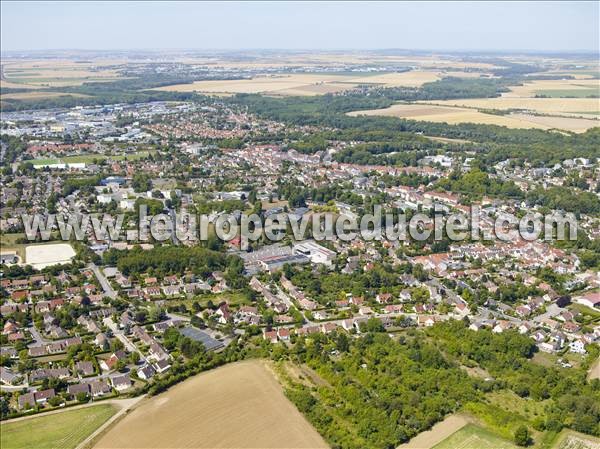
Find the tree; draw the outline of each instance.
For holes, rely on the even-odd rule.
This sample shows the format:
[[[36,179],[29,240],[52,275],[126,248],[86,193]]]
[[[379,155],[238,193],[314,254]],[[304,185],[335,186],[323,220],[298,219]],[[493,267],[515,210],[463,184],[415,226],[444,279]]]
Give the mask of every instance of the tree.
[[[55,396],[51,398],[50,398],[48,402],[51,406],[56,407],[62,404],[63,403],[63,399],[59,396]]]
[[[138,352],[135,351],[131,353],[129,357],[132,364],[137,365],[137,364],[140,360],[140,356]]]
[[[84,392],[79,392],[76,397],[78,402],[83,403],[88,401],[88,394]]]
[[[531,440],[529,429],[524,425],[520,425],[516,430],[514,436],[514,440],[517,445],[522,446],[526,446],[530,444],[530,440]]]

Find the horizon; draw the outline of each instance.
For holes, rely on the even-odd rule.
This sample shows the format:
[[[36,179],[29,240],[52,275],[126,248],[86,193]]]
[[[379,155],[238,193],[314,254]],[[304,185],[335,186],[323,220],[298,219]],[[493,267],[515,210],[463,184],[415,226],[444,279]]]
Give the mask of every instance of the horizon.
[[[409,49],[416,51],[477,52],[599,53],[600,25],[596,19],[600,13],[599,2],[519,2],[511,3],[489,2],[482,3],[472,2],[447,3],[443,2],[376,2],[367,4],[351,2],[300,2],[288,3],[266,2],[233,2],[217,3],[175,2],[171,3],[103,2],[76,3],[64,2],[23,2],[3,1],[2,6],[2,53],[46,51],[246,51],[250,50],[327,51],[371,51],[397,49]],[[79,48],[72,48],[72,41],[77,39]]]

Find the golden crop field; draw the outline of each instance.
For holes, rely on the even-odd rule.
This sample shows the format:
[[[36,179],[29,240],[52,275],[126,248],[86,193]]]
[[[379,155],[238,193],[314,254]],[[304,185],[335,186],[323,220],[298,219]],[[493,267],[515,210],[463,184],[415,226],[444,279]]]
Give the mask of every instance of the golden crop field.
[[[85,82],[98,81],[110,81],[121,77],[112,67],[120,61],[114,60],[99,60],[80,62],[69,60],[14,60],[6,59],[2,65],[2,77],[0,84],[3,88],[25,88],[32,89],[44,87],[60,87],[80,85]]]
[[[398,104],[382,109],[354,111],[347,114],[351,116],[369,115],[374,116],[389,116],[415,120],[452,124],[465,123],[487,124],[526,129],[536,128],[541,129],[558,129],[576,132],[583,132],[590,128],[600,125],[600,120],[570,118],[566,117],[545,117],[528,114],[521,114],[499,115],[483,113],[474,108],[461,107],[432,104]],[[466,100],[451,100],[461,102]]]
[[[364,77],[360,77],[352,80],[354,83],[361,84],[381,84],[387,87],[419,87],[425,83],[436,81],[441,79],[440,73],[435,71],[407,71],[409,72],[389,73]]]
[[[444,106],[463,107],[479,109],[493,109],[502,110],[515,109],[531,111],[537,113],[588,118],[592,119],[600,113],[600,100],[596,98],[528,98],[506,97],[497,97],[495,98],[468,99],[438,100],[434,101],[422,102],[428,104]]]
[[[235,80],[198,81],[188,84],[182,84],[160,87],[155,90],[189,92],[193,91],[212,94],[261,93],[269,95],[318,95],[337,92],[351,89],[361,84],[380,85],[386,87],[418,87],[427,82],[435,81],[441,78],[439,71],[410,71],[409,72],[376,74],[320,74],[316,73],[304,74],[287,74],[263,76],[258,76],[252,79]]]
[[[501,97],[514,97],[523,98],[534,97],[540,94],[551,96],[555,94],[559,95],[563,92],[565,92],[564,96],[576,96],[578,91],[583,95],[588,95],[593,94],[600,95],[600,79],[576,79],[572,80],[537,80],[525,83],[521,86],[514,86],[510,88],[510,92],[504,93]]]
[[[247,361],[232,364],[195,376],[157,396],[145,401],[111,428],[97,442],[94,447],[110,449],[143,448],[294,448],[326,448],[327,444],[285,396],[279,383],[261,361]]]

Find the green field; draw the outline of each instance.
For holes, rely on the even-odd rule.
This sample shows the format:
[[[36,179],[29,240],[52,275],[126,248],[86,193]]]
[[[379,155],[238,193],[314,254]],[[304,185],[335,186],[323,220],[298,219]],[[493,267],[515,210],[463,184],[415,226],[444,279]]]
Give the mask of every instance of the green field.
[[[518,447],[511,442],[501,438],[489,431],[474,424],[468,424],[438,444],[432,449],[515,449]]]
[[[87,437],[110,418],[116,411],[115,407],[107,404],[103,404],[38,417],[1,424],[0,441],[2,449],[48,449],[52,448],[73,449]]]
[[[600,96],[598,89],[592,88],[586,88],[584,89],[564,89],[552,90],[552,89],[536,91],[536,95],[542,95],[547,97],[556,98],[581,98],[594,97],[596,98]]]
[[[128,161],[138,160],[149,156],[150,152],[148,151],[141,151],[134,154],[107,155],[95,154],[68,156],[57,159],[43,158],[34,159],[30,161],[33,165],[41,165],[59,163],[94,163],[94,161],[101,161],[109,159],[115,161],[130,160]]]

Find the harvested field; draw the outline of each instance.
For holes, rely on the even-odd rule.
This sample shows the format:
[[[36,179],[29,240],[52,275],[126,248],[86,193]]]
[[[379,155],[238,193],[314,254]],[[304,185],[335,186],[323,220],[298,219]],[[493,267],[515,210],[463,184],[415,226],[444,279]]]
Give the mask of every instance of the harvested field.
[[[174,85],[156,88],[156,90],[189,92],[194,91],[208,93],[275,93],[286,90],[321,86],[338,81],[344,81],[352,78],[342,75],[325,75],[299,74],[297,75],[288,75],[257,77],[253,79],[235,80],[199,81],[193,83]],[[347,86],[346,89],[352,88]]]
[[[438,444],[432,447],[435,449],[515,449],[518,447],[510,441],[506,440],[483,428],[473,424],[468,424]]]
[[[439,72],[431,71],[407,71],[409,72],[392,73],[356,78],[352,80],[354,83],[361,84],[381,84],[387,87],[419,87],[425,83],[439,80],[441,77]]]
[[[113,405],[104,404],[72,410],[66,410],[62,412],[40,416],[1,424],[1,448],[6,449],[49,449],[53,448],[72,449],[76,447],[87,437],[118,411]]]
[[[32,266],[33,268],[40,269],[53,265],[70,263],[71,259],[75,256],[75,252],[70,244],[66,243],[60,243],[56,244],[29,245],[25,249],[25,263]]]
[[[433,447],[464,427],[470,422],[469,418],[462,415],[451,415],[442,421],[436,424],[429,430],[419,434],[408,442],[399,446],[398,449],[428,449]]]
[[[424,102],[423,103],[445,106],[465,107],[478,109],[499,110],[508,110],[510,109],[531,111],[539,113],[568,116],[578,116],[587,118],[591,118],[600,111],[600,100],[593,98],[528,98],[506,97],[499,97],[495,98],[434,101]],[[589,117],[585,115],[589,113]]]
[[[97,441],[95,448],[255,448],[327,448],[325,442],[284,395],[278,382],[260,361],[248,361],[229,365],[199,375],[187,380],[164,393],[143,402]]]
[[[509,116],[486,114],[473,109],[454,107],[438,106],[418,104],[397,104],[388,108],[364,111],[355,111],[347,114],[353,116],[367,115],[376,116],[390,116],[421,121],[438,122],[444,122],[449,124],[466,123],[490,124],[504,126],[511,128],[537,128],[546,129],[547,127],[537,124],[523,121],[518,119],[514,119]]]
[[[571,131],[578,133],[586,131],[591,128],[600,126],[600,120],[596,119],[587,119],[572,117],[542,116],[527,114],[511,114],[510,117],[522,120],[524,122],[540,125],[547,129],[557,129]]]
[[[512,97],[525,98],[530,98],[542,94],[550,97],[569,96],[584,97],[590,95],[600,95],[600,79],[575,79],[573,80],[537,80],[525,83],[521,86],[514,86],[510,88],[510,92],[504,93],[501,97],[514,98]]]
[[[256,77],[252,79],[238,80],[199,81],[188,84],[182,84],[160,87],[155,90],[187,92],[195,91],[204,93],[221,94],[252,93],[261,93],[269,95],[319,95],[351,89],[361,84],[374,84],[389,87],[403,86],[408,87],[418,87],[427,82],[435,81],[441,78],[439,71],[410,71],[406,72],[379,74],[350,73],[338,74],[285,74],[274,76]]]
[[[579,433],[566,428],[557,437],[553,446],[553,449],[600,449],[600,439],[592,436]]]
[[[600,120],[593,115],[587,115],[591,118],[543,116],[521,113],[513,113],[505,115],[489,114],[479,111],[473,107],[462,107],[433,104],[434,102],[429,103],[397,104],[387,108],[371,110],[354,111],[347,114],[351,116],[369,115],[374,116],[389,116],[422,121],[437,122],[444,122],[449,124],[468,123],[486,124],[504,126],[511,128],[534,129],[556,129],[577,132],[584,132],[589,129],[600,125]],[[468,100],[452,100],[460,102]],[[472,100],[476,101],[487,101],[485,100]],[[551,99],[539,99],[543,100],[553,100]]]
[[[3,73],[1,87],[22,88],[59,87],[80,85],[86,82],[109,81],[120,78],[119,73],[114,69],[114,65],[124,62],[116,60],[98,60],[83,62],[78,62],[70,60],[53,59],[33,60],[17,60],[5,59],[2,65]]]

